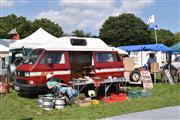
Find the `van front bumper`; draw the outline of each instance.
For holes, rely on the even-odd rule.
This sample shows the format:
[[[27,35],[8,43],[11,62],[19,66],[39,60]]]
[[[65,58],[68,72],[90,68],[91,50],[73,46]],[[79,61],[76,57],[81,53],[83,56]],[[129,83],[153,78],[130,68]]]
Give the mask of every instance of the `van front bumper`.
[[[45,83],[45,85],[36,85],[22,84],[16,82],[16,79],[13,83],[14,87],[14,89],[18,92],[22,94],[38,94],[36,95],[40,94],[47,93],[48,89]]]

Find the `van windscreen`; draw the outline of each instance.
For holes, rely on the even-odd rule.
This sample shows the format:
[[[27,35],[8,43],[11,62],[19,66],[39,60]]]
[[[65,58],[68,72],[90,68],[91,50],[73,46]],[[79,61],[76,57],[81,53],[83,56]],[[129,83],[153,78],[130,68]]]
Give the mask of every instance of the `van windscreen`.
[[[26,58],[28,59],[24,59],[26,60],[22,63],[27,64],[35,64],[35,63],[41,54],[43,50],[38,50],[40,49],[36,50],[33,50],[31,54]]]
[[[65,62],[65,56],[63,52],[55,51],[46,51],[42,58],[40,62],[40,64],[64,64]]]

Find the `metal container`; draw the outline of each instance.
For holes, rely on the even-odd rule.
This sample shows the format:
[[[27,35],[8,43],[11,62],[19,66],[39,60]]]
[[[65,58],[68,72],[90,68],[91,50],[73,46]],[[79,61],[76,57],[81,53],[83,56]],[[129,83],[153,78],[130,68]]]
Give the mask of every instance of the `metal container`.
[[[63,97],[59,98],[58,97],[55,101],[55,108],[58,109],[63,109],[64,108],[66,103],[65,102],[65,98]]]
[[[39,107],[42,107],[42,102],[43,102],[42,98],[38,98],[38,99],[37,103]]]
[[[55,100],[54,97],[53,97],[49,95],[40,95],[38,101],[38,106],[43,108],[45,110],[52,110],[54,108],[54,104]]]
[[[45,110],[52,110],[54,107],[54,102],[42,102],[42,108]]]

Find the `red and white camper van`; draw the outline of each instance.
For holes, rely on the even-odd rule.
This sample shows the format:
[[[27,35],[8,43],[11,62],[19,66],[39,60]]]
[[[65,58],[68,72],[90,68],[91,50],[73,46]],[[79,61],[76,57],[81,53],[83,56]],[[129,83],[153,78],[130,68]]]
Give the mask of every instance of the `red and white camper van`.
[[[54,74],[53,78],[58,78],[62,80],[67,84],[74,78],[78,78],[84,76],[82,75],[90,76],[92,79],[99,78],[102,80],[106,79],[109,76],[116,77],[121,78],[119,77],[124,77],[124,67],[119,55],[114,49],[114,47],[110,47],[100,39],[94,38],[89,38],[67,37],[62,37],[57,40],[43,46],[38,47],[34,49],[27,59],[23,61],[23,63],[16,68],[17,73],[16,76],[16,80],[14,81],[14,85],[15,89],[21,93],[31,93],[29,94],[39,93],[43,92],[47,90],[46,83],[47,82],[46,75],[50,73]]]

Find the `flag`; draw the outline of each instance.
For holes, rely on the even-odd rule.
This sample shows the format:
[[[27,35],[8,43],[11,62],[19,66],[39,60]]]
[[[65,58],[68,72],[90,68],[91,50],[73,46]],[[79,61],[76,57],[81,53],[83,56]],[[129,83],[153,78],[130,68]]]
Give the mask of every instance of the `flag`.
[[[17,34],[16,28],[15,28],[11,30],[8,34]]]
[[[148,30],[158,30],[158,26],[156,25],[149,25]]]
[[[151,15],[148,20],[147,22],[148,26],[150,24],[154,24],[155,23],[155,19],[154,15]]]
[[[147,23],[149,25],[148,28],[150,30],[157,30],[158,28],[158,27],[155,23],[155,19],[154,15],[151,15],[148,20]]]

